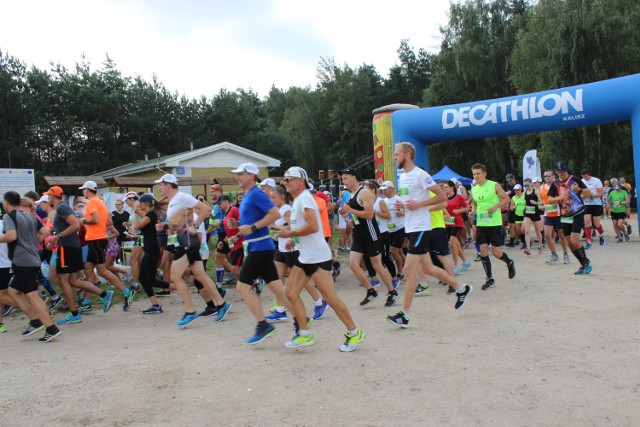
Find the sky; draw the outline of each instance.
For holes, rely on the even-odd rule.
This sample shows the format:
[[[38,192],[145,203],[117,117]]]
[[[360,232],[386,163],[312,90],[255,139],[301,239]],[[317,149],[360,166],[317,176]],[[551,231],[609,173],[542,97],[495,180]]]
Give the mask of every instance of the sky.
[[[72,70],[84,55],[93,70],[100,69],[107,56],[112,59],[123,76],[140,76],[149,82],[155,76],[169,90],[191,98],[213,97],[222,89],[233,91],[239,89],[250,90],[265,98],[272,86],[285,90],[292,86],[313,88],[317,85],[316,68],[321,58],[332,58],[338,66],[358,67],[364,64],[373,65],[381,75],[386,77],[390,68],[399,61],[396,53],[402,39],[408,39],[415,52],[422,48],[437,53],[442,39],[439,28],[448,22],[449,0],[366,0],[325,0],[321,2],[298,0],[209,0],[77,0],[49,1],[0,0],[0,51],[15,57],[29,65],[48,71],[50,62],[59,63]]]

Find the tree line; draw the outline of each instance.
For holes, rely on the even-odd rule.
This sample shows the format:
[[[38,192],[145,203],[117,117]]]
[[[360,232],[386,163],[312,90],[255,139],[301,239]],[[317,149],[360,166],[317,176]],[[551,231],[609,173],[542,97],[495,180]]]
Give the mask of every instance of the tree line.
[[[575,85],[632,74],[640,70],[640,2],[624,0],[474,0],[451,2],[448,23],[440,29],[443,41],[437,54],[411,46],[409,39],[400,41],[397,62],[384,77],[371,65],[336,64],[332,58],[319,58],[316,87],[272,88],[264,99],[250,90],[221,90],[213,96],[191,99],[167,89],[158,79],[124,76],[108,56],[98,71],[82,58],[72,70],[53,62],[47,70],[29,67],[19,59],[0,51],[0,166],[36,169],[38,179],[44,175],[88,175],[148,157],[171,154],[227,141],[282,160],[283,168],[295,164],[305,167],[313,177],[317,171],[357,166],[365,176],[373,176],[372,109],[392,103],[407,103],[425,107],[496,98]],[[446,165],[466,176],[475,161],[486,164],[493,178],[501,178],[506,172],[520,173],[523,153],[536,147],[544,168],[560,158],[567,159],[574,170],[589,166],[594,176],[607,177],[633,174],[630,122],[545,133],[434,144],[430,149],[430,172],[434,172]]]

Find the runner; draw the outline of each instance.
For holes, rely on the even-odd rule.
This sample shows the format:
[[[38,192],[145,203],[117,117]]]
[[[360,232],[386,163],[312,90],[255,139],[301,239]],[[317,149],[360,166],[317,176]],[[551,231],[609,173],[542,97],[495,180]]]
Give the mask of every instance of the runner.
[[[459,193],[455,191],[455,183],[452,181],[440,181],[438,183],[443,190],[448,199],[447,204],[447,210],[449,217],[445,219],[446,229],[450,244],[453,261],[453,265],[454,273],[460,271],[465,272],[472,266],[471,262],[467,260],[460,242],[460,236],[465,226],[463,214],[468,214],[470,208],[467,204],[466,199]],[[461,270],[458,268],[458,258],[463,262]]]
[[[403,278],[400,272],[404,270],[405,256],[402,247],[405,239],[404,220],[404,215],[398,215],[398,212],[395,208],[396,203],[401,202],[401,198],[395,194],[395,185],[390,181],[384,181],[380,188],[381,192],[384,194],[386,203],[389,208],[390,218],[387,224],[387,228],[389,229],[390,237],[391,254],[393,257],[398,273],[398,278]]]
[[[559,261],[559,257],[556,250],[556,243],[553,234],[556,230],[563,250],[563,263],[568,265],[570,258],[568,252],[568,245],[564,233],[561,232],[562,226],[560,218],[558,204],[550,204],[548,193],[550,188],[555,185],[556,176],[554,171],[550,169],[544,171],[544,178],[545,182],[541,187],[540,191],[544,209],[544,233],[547,244],[551,253],[548,264],[553,264]]]
[[[532,183],[531,178],[527,178],[523,181],[525,189],[524,195],[525,201],[525,207],[522,231],[523,232],[526,246],[523,252],[527,255],[531,255],[531,250],[532,248],[530,231],[532,223],[539,244],[538,254],[542,254],[542,243],[543,245],[541,214],[539,206],[543,204],[542,198],[538,189]]]
[[[605,192],[604,187],[600,179],[592,176],[588,168],[581,171],[582,180],[590,191],[592,195],[583,197],[583,202],[585,206],[584,223],[584,228],[586,239],[586,249],[592,248],[592,227],[598,231],[599,237],[599,243],[602,247],[605,243],[604,231],[599,219],[603,214],[603,197]]]
[[[463,285],[447,272],[434,266],[429,255],[432,224],[429,210],[431,206],[442,204],[441,209],[445,207],[447,199],[442,188],[435,183],[429,174],[415,165],[415,148],[411,143],[401,142],[395,147],[394,156],[398,169],[404,170],[398,181],[399,190],[402,201],[396,204],[394,208],[405,213],[405,229],[409,243],[409,247],[404,268],[406,284],[403,306],[403,310],[395,314],[386,317],[389,322],[404,328],[408,327],[411,306],[417,287],[417,274],[420,267],[423,273],[433,276],[453,287],[456,291],[457,296],[456,309],[460,309],[465,303],[467,297],[471,294],[473,287],[468,285]],[[447,243],[446,233],[444,229],[444,221],[442,221],[442,235],[445,247]],[[429,191],[433,192],[435,197],[430,197]]]
[[[592,266],[579,239],[583,227],[585,207],[581,198],[591,196],[591,192],[583,181],[569,174],[567,161],[560,161],[556,162],[556,171],[559,177],[557,184],[551,187],[548,193],[550,203],[558,203],[560,208],[560,214],[564,236],[569,236],[569,245],[574,255],[580,264],[580,268],[575,272],[576,275],[589,274],[592,270]]]
[[[222,321],[232,306],[221,297],[214,283],[205,272],[200,253],[201,242],[197,235],[200,224],[205,219],[204,215],[199,219],[200,223],[194,221],[194,209],[197,205],[202,213],[209,210],[207,204],[199,201],[189,194],[179,191],[177,178],[171,174],[165,174],[160,179],[155,181],[159,186],[160,193],[169,199],[169,206],[167,212],[167,222],[155,224],[157,232],[167,226],[169,235],[167,249],[173,253],[173,261],[171,267],[171,282],[176,288],[183,301],[185,312],[182,318],[176,322],[176,326],[185,326],[198,318],[198,313],[194,311],[193,303],[183,276],[189,266],[195,278],[204,286],[212,300],[207,303],[214,303],[217,314],[215,321]]]
[[[623,221],[626,219],[626,205],[629,201],[630,197],[625,187],[618,183],[614,184],[614,190],[609,193],[608,199],[611,206],[611,216],[615,234],[616,234],[616,243],[624,242],[623,240],[629,241],[630,239]]]
[[[506,264],[508,268],[508,276],[511,280],[516,274],[514,262],[502,251],[501,247],[504,243],[502,224],[502,216],[500,212],[502,207],[509,203],[509,197],[500,184],[487,179],[487,169],[483,164],[477,163],[472,166],[472,173],[476,183],[471,190],[473,198],[472,216],[476,215],[476,241],[480,246],[481,260],[486,276],[486,281],[481,289],[486,290],[495,286],[495,281],[492,274],[492,268],[489,256],[489,246],[491,243],[493,256]],[[517,183],[514,187],[520,187]],[[515,224],[515,214],[513,218]]]
[[[334,282],[331,274],[332,254],[324,238],[318,207],[313,197],[309,191],[310,186],[306,171],[298,167],[291,167],[285,173],[285,185],[289,192],[294,198],[290,228],[284,227],[278,227],[278,235],[285,238],[290,237],[298,241],[299,257],[291,271],[286,291],[286,295],[289,300],[299,328],[293,338],[285,343],[285,347],[294,348],[312,345],[316,343],[315,338],[308,329],[305,307],[299,294],[312,277],[327,304],[331,307],[347,329],[345,343],[339,347],[340,351],[347,352],[355,350],[359,344],[366,340],[366,334],[354,322],[347,307],[337,295]],[[295,242],[289,241],[289,247],[293,247]]]

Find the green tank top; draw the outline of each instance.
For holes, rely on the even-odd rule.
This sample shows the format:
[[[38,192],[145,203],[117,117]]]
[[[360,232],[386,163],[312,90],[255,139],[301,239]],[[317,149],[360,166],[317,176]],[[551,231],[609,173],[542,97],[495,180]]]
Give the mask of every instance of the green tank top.
[[[483,186],[478,185],[472,186],[472,196],[477,206],[476,213],[476,223],[478,227],[502,226],[502,215],[499,209],[491,214],[487,210],[496,205],[501,201],[495,190],[496,182],[487,180]]]
[[[515,195],[512,199],[513,203],[515,206],[515,211],[514,211],[517,216],[524,216],[526,201],[526,200],[523,193],[519,199]]]
[[[445,223],[443,214],[442,210],[439,210],[435,211],[430,211],[432,229],[441,228],[445,228]],[[430,191],[430,197],[434,197],[435,195],[436,194]]]

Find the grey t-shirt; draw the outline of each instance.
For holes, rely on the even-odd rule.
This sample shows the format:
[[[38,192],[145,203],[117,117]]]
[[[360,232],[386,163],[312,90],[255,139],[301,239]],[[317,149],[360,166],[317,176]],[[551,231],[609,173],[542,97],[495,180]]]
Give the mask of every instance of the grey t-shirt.
[[[18,224],[17,233],[17,244],[13,255],[12,264],[21,267],[39,267],[41,263],[39,252],[38,230],[43,226],[36,217],[23,211],[16,209],[15,211]],[[5,233],[10,230],[16,230],[16,225],[12,217],[8,213],[3,216],[3,228]]]
[[[75,215],[75,213],[66,201],[61,201],[57,206],[55,212],[55,216],[53,225],[54,231],[58,235],[64,231],[69,225],[66,220],[71,215]],[[82,246],[77,232],[68,236],[60,237],[57,243],[59,246],[80,248]]]

